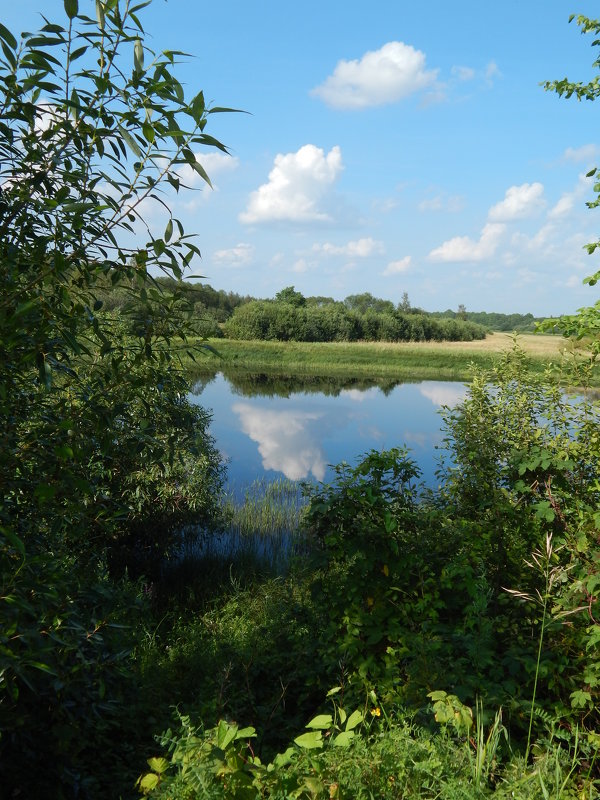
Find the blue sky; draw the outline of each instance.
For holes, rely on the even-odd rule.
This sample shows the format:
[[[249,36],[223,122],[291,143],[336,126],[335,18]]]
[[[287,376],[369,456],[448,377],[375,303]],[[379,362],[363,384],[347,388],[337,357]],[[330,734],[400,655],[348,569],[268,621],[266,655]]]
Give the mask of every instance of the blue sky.
[[[587,256],[582,245],[598,237],[600,210],[590,212],[584,203],[594,197],[586,172],[600,160],[597,122],[600,105],[562,100],[540,88],[542,80],[560,78],[587,81],[594,75],[592,40],[567,20],[572,12],[594,16],[596,5],[562,0],[386,2],[333,1],[196,3],[189,0],[157,0],[141,14],[151,49],[182,49],[195,55],[178,72],[192,95],[202,88],[209,102],[248,110],[249,114],[212,117],[208,131],[230,147],[230,158],[207,152],[197,154],[216,186],[172,198],[173,210],[188,232],[196,232],[203,258],[192,270],[216,288],[268,298],[289,284],[307,295],[344,296],[365,291],[398,302],[406,290],[412,303],[428,310],[455,309],[461,302],[470,310],[561,314],[595,302],[596,290],[582,285],[583,277],[599,269],[597,256]],[[62,21],[61,0],[21,0],[3,8],[0,20],[14,32],[37,27],[38,11]],[[149,209],[150,222],[162,230],[159,211]]]

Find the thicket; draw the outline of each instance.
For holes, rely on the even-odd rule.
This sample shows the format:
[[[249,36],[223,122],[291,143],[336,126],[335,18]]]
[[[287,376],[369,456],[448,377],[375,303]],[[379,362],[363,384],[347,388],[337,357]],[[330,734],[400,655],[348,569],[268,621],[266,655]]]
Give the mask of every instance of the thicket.
[[[277,299],[248,302],[237,307],[230,318],[223,326],[223,333],[230,339],[321,342],[342,341],[468,341],[485,338],[485,329],[479,325],[454,319],[437,319],[425,313],[407,313],[396,310],[390,302],[391,309],[382,311],[369,307],[363,312],[357,307],[348,307],[347,303],[300,304]]]
[[[545,318],[541,317],[535,317],[532,313],[522,314],[508,314],[496,312],[475,312],[471,311],[457,312],[449,309],[445,311],[435,312],[430,312],[436,318],[450,318],[452,319],[461,318],[473,323],[484,326],[487,330],[514,333],[526,333],[535,332],[536,324],[544,322]]]
[[[559,376],[531,377],[517,347],[492,372],[477,375],[463,404],[444,413],[447,458],[440,468],[438,491],[428,493],[418,486],[418,469],[404,450],[369,451],[356,466],[339,465],[334,483],[310,488],[302,538],[278,537],[289,556],[284,574],[268,573],[263,532],[278,492],[268,492],[258,505],[249,497],[238,520],[246,544],[258,541],[253,559],[225,549],[211,529],[221,524],[223,474],[205,413],[190,406],[175,355],[194,331],[195,313],[178,278],[197,250],[174,218],[142,247],[124,244],[137,223],[139,203],[157,193],[161,179],[178,191],[177,166],[187,165],[208,179],[192,147],[223,147],[204,131],[211,113],[200,93],[189,103],[172,71],[176,53],[151,54],[142,43],[141,4],[96,0],[96,20],[79,13],[76,0],[65,0],[66,25],[45,22],[42,31],[19,42],[0,24],[2,104],[0,108],[0,266],[4,290],[0,303],[0,412],[2,432],[0,531],[0,776],[2,793],[11,798],[84,798],[149,796],[175,798],[567,797],[598,797],[599,615],[599,408],[592,398],[570,399],[560,388]],[[566,334],[593,338],[591,365],[598,352],[598,306],[563,322]],[[116,315],[104,310],[100,293],[110,279],[131,298]],[[176,278],[168,293],[148,273],[155,266]],[[184,529],[215,548],[182,549]],[[589,365],[578,363],[570,383],[585,387]],[[279,304],[303,308],[295,293]],[[133,50],[133,65],[123,59],[123,48]]]
[[[156,55],[145,47],[139,14],[145,3],[97,0],[94,20],[78,10],[77,0],[65,0],[65,24],[46,21],[38,34],[24,34],[20,42],[0,24],[0,274],[0,428],[2,435],[0,529],[0,781],[6,797],[90,797],[121,792],[137,724],[135,714],[140,699],[130,656],[137,642],[144,597],[133,578],[168,552],[191,519],[211,524],[220,517],[221,457],[207,432],[208,415],[186,402],[187,384],[176,362],[177,344],[194,332],[193,317],[180,290],[164,293],[148,275],[153,268],[178,279],[198,249],[171,216],[164,232],[136,245],[144,228],[139,211],[143,201],[161,202],[162,183],[179,190],[178,169],[185,164],[208,179],[192,148],[224,146],[203,131],[211,113],[200,92],[189,102],[172,71],[178,55],[170,50]],[[102,290],[108,282],[123,289],[131,300],[118,317],[103,310]]]

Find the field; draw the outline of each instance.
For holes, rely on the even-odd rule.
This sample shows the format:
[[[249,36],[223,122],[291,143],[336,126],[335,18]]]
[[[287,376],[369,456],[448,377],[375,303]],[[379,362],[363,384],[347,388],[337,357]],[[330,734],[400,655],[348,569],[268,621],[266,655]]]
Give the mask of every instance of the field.
[[[382,343],[378,342],[330,343],[212,340],[208,343],[215,352],[205,358],[197,358],[194,370],[217,369],[224,371],[267,372],[277,374],[348,375],[359,377],[411,379],[467,380],[471,377],[474,367],[486,369],[491,368],[498,356],[513,345],[513,335],[495,332],[484,340],[465,342]],[[518,343],[525,353],[528,370],[533,373],[541,373],[549,363],[558,364],[573,352],[573,344],[559,336],[527,334],[518,337]]]

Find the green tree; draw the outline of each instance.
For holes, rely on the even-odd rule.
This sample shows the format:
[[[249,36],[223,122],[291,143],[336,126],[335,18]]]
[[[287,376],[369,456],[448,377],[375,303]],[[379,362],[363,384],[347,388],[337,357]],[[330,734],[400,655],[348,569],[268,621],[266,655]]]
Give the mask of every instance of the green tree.
[[[306,303],[306,299],[301,293],[295,290],[294,286],[289,286],[279,291],[275,296],[275,301],[281,303],[287,303],[296,307],[303,307]]]
[[[148,552],[163,553],[181,524],[192,519],[210,520],[218,514],[221,469],[219,456],[207,432],[208,416],[185,401],[186,383],[172,355],[193,330],[193,307],[186,301],[182,273],[199,249],[169,212],[164,232],[152,232],[142,219],[142,202],[153,201],[168,209],[168,192],[178,192],[183,185],[182,171],[191,169],[210,182],[195,152],[200,147],[227,149],[204,130],[211,115],[224,109],[207,107],[201,92],[188,101],[173,69],[180,54],[171,51],[155,54],[146,47],[140,13],[146,3],[95,0],[95,20],[79,12],[77,0],[64,0],[65,24],[46,21],[38,34],[24,34],[20,42],[0,24],[0,280],[0,428],[3,434],[0,473],[0,780],[7,795],[81,797],[119,794],[109,777],[124,766],[115,761],[115,739],[127,738],[122,711],[128,704],[128,653],[136,640],[130,624],[136,609],[129,589],[120,589],[111,576],[136,562],[140,569]],[[118,315],[103,309],[102,287],[119,286],[129,299]],[[177,280],[173,290],[165,294],[151,274],[161,271]]]
[[[549,320],[544,324],[544,329],[558,329],[566,336],[581,339],[587,339],[595,358],[600,354],[600,300],[592,306],[580,309],[576,315],[562,317],[559,321]],[[561,97],[569,98],[575,97],[579,100],[595,101],[600,95],[600,75],[597,75],[588,83],[571,81],[567,78],[553,81],[546,81],[543,85],[546,90],[555,92]],[[571,15],[569,22],[575,20],[582,33],[594,36],[592,47],[600,48],[600,21],[581,15]],[[596,195],[594,200],[587,202],[588,208],[593,209],[600,206],[600,182],[598,168],[593,168],[586,176],[596,178],[593,188]],[[593,274],[584,279],[584,283],[594,286],[600,279],[600,270],[596,270]],[[591,255],[600,247],[600,239],[585,245],[587,252]],[[593,68],[600,69],[600,55],[593,62]]]

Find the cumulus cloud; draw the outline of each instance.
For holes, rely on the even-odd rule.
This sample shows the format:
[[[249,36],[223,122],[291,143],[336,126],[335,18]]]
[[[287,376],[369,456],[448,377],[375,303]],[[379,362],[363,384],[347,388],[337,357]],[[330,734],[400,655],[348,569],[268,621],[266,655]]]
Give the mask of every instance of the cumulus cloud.
[[[472,262],[481,261],[494,255],[496,251],[501,237],[506,227],[503,223],[486,223],[477,242],[466,236],[452,238],[430,252],[429,256],[432,260],[444,262]]]
[[[313,251],[323,253],[327,255],[365,258],[374,254],[384,253],[384,247],[382,242],[375,240],[370,237],[348,242],[347,244],[339,246],[331,243],[317,244],[313,246]]]
[[[529,217],[536,213],[544,204],[543,198],[544,188],[540,182],[530,183],[525,183],[519,186],[513,186],[507,189],[504,199],[490,208],[488,216],[490,220],[497,222],[504,222]]]
[[[213,260],[217,263],[239,267],[244,266],[251,262],[254,254],[254,248],[251,244],[245,243],[238,243],[235,247],[215,251],[213,255]]]
[[[340,60],[332,73],[323,83],[312,90],[311,94],[318,97],[331,107],[342,109],[357,109],[394,103],[414,93],[430,87],[436,81],[438,70],[426,70],[426,57],[424,53],[402,42],[393,41],[383,45],[379,50],[366,52],[360,60]]]
[[[324,150],[308,143],[294,153],[278,154],[275,159],[273,168],[269,174],[268,181],[251,194],[247,208],[239,217],[242,222],[249,224],[282,221],[298,223],[331,221],[332,217],[326,207],[326,201],[335,182],[343,169],[341,150],[336,145],[326,155]]]
[[[410,254],[401,259],[389,262],[388,264],[381,274],[386,277],[404,273],[410,268],[412,260]]]

